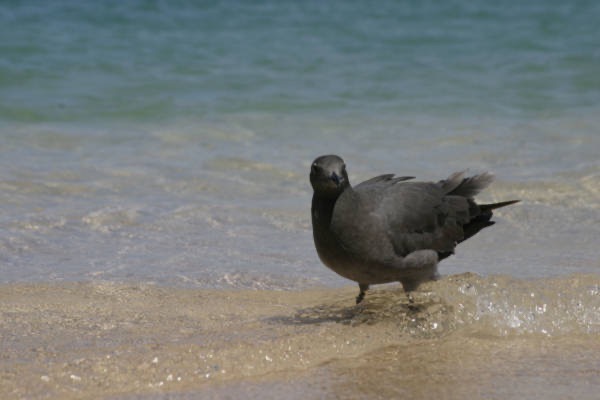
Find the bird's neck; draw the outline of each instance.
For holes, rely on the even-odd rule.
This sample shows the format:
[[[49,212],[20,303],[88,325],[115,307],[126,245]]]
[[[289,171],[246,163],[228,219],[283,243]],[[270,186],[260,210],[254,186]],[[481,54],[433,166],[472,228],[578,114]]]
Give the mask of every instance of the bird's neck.
[[[337,200],[339,196],[325,196],[315,193],[313,194],[311,212],[313,227],[326,228],[330,226],[334,208]]]
[[[319,195],[315,193],[313,196],[311,211],[314,243],[319,257],[325,265],[331,266],[335,257],[337,246],[336,238],[330,229],[334,208],[337,200],[339,196],[332,197]]]

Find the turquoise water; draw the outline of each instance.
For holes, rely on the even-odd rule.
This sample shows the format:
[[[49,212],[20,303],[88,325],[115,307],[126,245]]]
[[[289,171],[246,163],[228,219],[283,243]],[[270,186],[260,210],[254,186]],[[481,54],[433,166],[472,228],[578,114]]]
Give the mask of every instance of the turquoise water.
[[[362,116],[407,114],[518,117],[540,117],[574,112],[597,107],[600,99],[598,21],[600,6],[595,2],[535,1],[519,4],[510,1],[490,2],[378,2],[377,6],[364,2],[236,2],[140,1],[120,2],[64,1],[42,2],[11,1],[0,6],[0,46],[2,53],[0,68],[1,118],[5,123],[89,122],[162,122],[180,118],[199,120],[231,114],[261,112],[288,115],[315,115],[339,118],[353,113]]]
[[[0,4],[0,277],[1,281],[126,279],[214,287],[296,287],[305,285],[347,283],[320,265],[313,248],[308,215],[311,192],[306,176],[310,161],[322,153],[338,153],[346,159],[353,182],[381,173],[390,172],[437,180],[458,169],[493,170],[499,181],[483,199],[522,198],[522,205],[499,213],[499,224],[464,247],[441,268],[448,273],[467,271],[534,277],[599,271],[596,253],[599,214],[600,88],[600,5],[594,1],[472,2],[302,2],[280,1],[245,2],[139,1],[11,1]]]

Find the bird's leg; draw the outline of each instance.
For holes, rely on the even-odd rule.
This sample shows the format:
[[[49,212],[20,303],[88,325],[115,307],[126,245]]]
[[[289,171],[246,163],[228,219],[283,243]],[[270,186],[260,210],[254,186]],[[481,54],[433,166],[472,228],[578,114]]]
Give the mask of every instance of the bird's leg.
[[[408,301],[408,305],[407,306],[410,311],[417,311],[419,307],[415,304],[415,300],[413,295],[413,291],[406,291],[405,293],[407,297]]]
[[[356,304],[359,304],[364,298],[366,293],[365,293],[369,288],[369,284],[367,284],[359,283],[359,287],[360,291],[358,296],[356,298]]]
[[[405,276],[399,279],[408,298],[409,308],[416,308],[413,293],[419,286],[421,283],[437,279],[438,275],[437,271],[438,255],[434,250],[418,250],[411,253],[403,259],[403,267],[411,271],[410,275]]]

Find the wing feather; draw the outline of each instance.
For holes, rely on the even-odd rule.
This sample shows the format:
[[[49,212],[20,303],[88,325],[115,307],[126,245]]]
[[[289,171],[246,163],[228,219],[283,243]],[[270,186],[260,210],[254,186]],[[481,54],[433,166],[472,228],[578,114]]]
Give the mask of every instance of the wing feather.
[[[363,182],[355,187],[352,195],[355,200],[345,199],[338,201],[342,214],[360,213],[362,217],[346,222],[353,229],[339,230],[344,247],[358,254],[367,254],[371,257],[379,259],[390,259],[394,257],[404,257],[417,250],[428,249],[435,250],[441,259],[453,253],[457,244],[490,224],[491,213],[481,209],[472,198],[492,182],[494,175],[487,173],[466,177],[464,172],[458,172],[439,182],[405,182],[413,177],[395,177],[391,174],[380,175]],[[372,254],[375,249],[384,254]],[[378,245],[372,246],[375,241]]]
[[[362,182],[355,186],[355,189],[362,188],[372,185],[379,184],[383,184],[392,185],[401,182],[413,179],[416,177],[407,176],[395,177],[395,174],[382,174],[384,175],[377,176]]]

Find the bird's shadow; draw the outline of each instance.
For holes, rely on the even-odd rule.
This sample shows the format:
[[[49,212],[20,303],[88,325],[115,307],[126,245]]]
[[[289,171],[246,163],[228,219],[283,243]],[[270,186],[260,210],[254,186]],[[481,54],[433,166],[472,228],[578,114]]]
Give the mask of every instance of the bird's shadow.
[[[365,324],[374,324],[386,321],[394,321],[401,324],[406,322],[427,319],[430,310],[442,301],[438,298],[418,298],[413,302],[409,301],[404,292],[395,290],[379,290],[371,292],[361,304],[353,304],[352,299],[339,300],[324,304],[300,309],[290,315],[278,315],[266,319],[268,323],[291,325],[308,325],[330,323],[337,323],[354,326]]]
[[[267,319],[269,322],[290,325],[306,325],[328,323],[349,323],[360,313],[361,305],[352,306],[348,306],[336,304],[323,304],[312,307],[304,308],[291,315],[284,315],[274,316]]]

